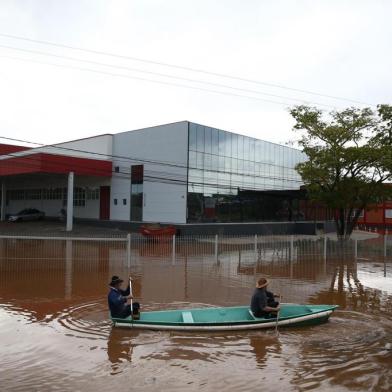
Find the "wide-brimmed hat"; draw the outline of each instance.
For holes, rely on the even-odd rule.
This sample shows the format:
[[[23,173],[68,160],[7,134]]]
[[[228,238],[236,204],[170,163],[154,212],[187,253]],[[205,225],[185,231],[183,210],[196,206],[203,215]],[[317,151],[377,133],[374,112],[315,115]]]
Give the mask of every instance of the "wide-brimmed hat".
[[[109,286],[113,286],[115,285],[123,282],[124,281],[117,276],[112,276],[111,281],[109,284]]]
[[[259,278],[256,284],[256,288],[262,288],[266,287],[269,283],[268,279],[261,277],[263,278]]]

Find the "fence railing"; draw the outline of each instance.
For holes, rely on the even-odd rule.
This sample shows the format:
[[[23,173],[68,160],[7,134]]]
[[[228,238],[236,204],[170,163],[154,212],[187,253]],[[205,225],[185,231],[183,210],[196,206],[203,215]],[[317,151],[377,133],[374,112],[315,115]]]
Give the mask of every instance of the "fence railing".
[[[353,239],[342,243],[327,235],[322,236],[302,235],[279,235],[263,236],[259,235],[247,236],[208,235],[157,237],[145,238],[139,234],[131,234],[125,235],[98,237],[81,236],[37,235],[0,235],[0,259],[61,259],[72,253],[73,259],[83,259],[95,257],[109,257],[122,260],[128,265],[132,264],[132,259],[140,256],[161,257],[175,261],[177,257],[183,257],[188,255],[204,257],[212,257],[218,262],[221,257],[226,254],[238,255],[240,259],[250,262],[281,260],[292,260],[309,258],[350,257],[367,259],[385,258],[392,254],[392,238],[388,234],[366,239]]]

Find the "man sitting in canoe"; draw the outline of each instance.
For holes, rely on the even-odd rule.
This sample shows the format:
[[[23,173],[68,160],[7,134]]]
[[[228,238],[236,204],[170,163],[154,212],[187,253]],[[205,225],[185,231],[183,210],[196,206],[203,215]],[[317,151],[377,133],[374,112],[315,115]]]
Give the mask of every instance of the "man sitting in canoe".
[[[123,282],[124,281],[117,276],[113,276],[109,284],[110,290],[108,294],[108,303],[111,315],[114,318],[126,318],[132,314],[133,319],[139,319],[139,314],[140,304],[134,301],[132,306],[127,304],[128,299],[134,299],[130,293],[130,283],[124,291],[121,287]]]
[[[264,317],[267,318],[271,317],[275,317],[277,312],[280,310],[279,302],[275,301],[274,294],[266,290],[269,282],[266,278],[260,278],[256,284],[256,288],[252,297],[251,302],[250,308],[254,316],[260,318]]]

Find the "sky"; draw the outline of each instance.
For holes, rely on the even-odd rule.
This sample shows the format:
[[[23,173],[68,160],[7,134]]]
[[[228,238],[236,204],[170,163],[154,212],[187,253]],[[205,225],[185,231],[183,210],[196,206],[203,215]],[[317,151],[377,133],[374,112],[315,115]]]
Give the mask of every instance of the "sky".
[[[388,0],[295,0],[133,0],[0,0],[0,136],[48,144],[106,133],[114,133],[167,123],[186,120],[283,144],[296,140],[289,107],[305,103],[327,111],[353,106],[367,106],[391,102],[392,84],[392,22],[392,2]],[[42,44],[35,41],[44,41],[55,45]]]

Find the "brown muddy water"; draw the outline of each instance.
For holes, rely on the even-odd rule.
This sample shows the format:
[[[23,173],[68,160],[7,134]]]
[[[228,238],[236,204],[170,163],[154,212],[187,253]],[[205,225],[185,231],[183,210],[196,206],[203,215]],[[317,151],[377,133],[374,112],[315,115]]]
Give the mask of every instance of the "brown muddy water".
[[[259,250],[256,257],[252,245],[239,241],[228,241],[220,250],[218,261],[214,258],[214,247],[210,242],[192,241],[177,244],[175,258],[170,243],[139,243],[132,248],[130,268],[126,261],[126,245],[108,241],[65,241],[0,239],[0,391],[7,391],[134,391],[248,391],[252,390],[275,391],[331,390],[336,391],[392,391],[392,259],[377,256],[354,258],[352,250],[339,252],[330,250],[326,261],[320,246],[316,247],[307,241],[296,242],[294,254],[288,254],[286,245],[272,243]],[[310,327],[281,329],[278,337],[274,331],[211,333],[193,333],[142,331],[113,328],[109,320],[106,300],[109,278],[114,274],[127,277],[130,272],[134,278],[134,294],[146,310],[187,307],[228,306],[248,303],[257,277],[264,274],[271,278],[273,291],[283,293],[283,302],[339,304],[340,308],[325,325]],[[362,245],[361,252],[365,252],[367,247]]]

